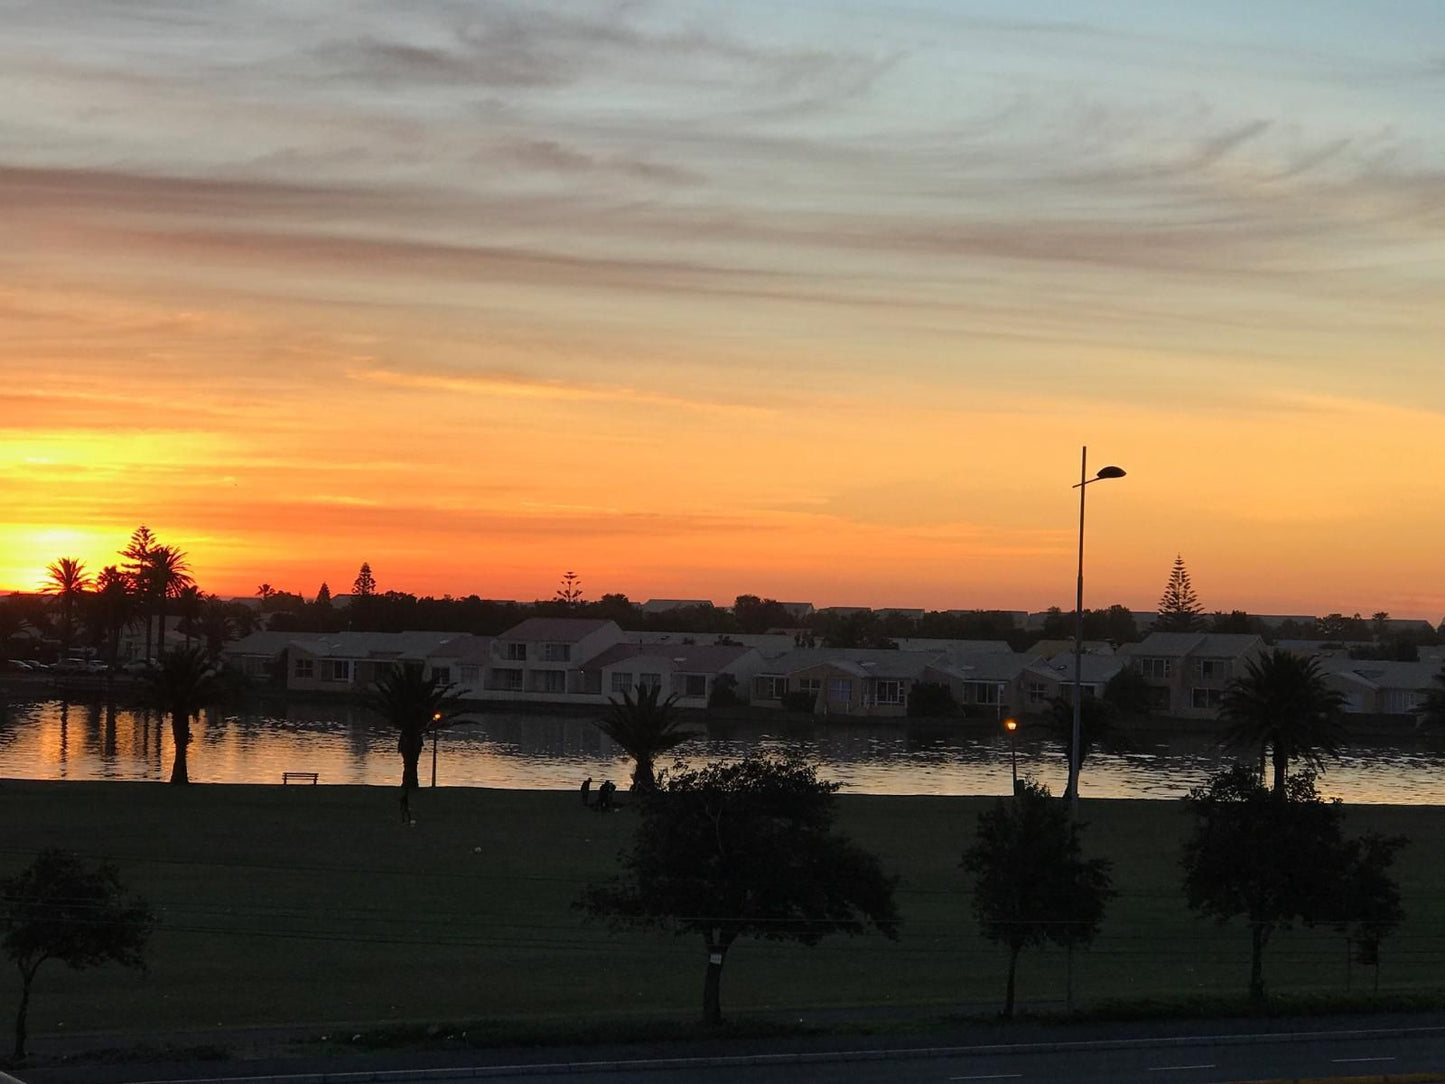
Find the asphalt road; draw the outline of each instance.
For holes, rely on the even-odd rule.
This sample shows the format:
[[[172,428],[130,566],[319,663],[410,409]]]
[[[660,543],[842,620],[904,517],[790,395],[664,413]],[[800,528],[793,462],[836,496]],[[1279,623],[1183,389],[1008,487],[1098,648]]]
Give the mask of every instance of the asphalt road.
[[[849,1046],[845,1039],[832,1049],[650,1058],[633,1054],[610,1059],[604,1052],[573,1051],[570,1061],[548,1061],[546,1051],[531,1052],[527,1063],[498,1064],[457,1052],[458,1061],[448,1068],[431,1058],[391,1059],[385,1067],[333,1061],[282,1066],[210,1066],[190,1074],[182,1067],[107,1067],[100,1072],[52,1069],[17,1073],[23,1084],[102,1078],[111,1084],[174,1083],[179,1079],[300,1084],[477,1080],[611,1084],[638,1079],[650,1084],[764,1084],[823,1080],[833,1084],[957,1084],[994,1081],[1027,1084],[1118,1084],[1135,1081],[1151,1084],[1216,1084],[1239,1081],[1318,1079],[1393,1080],[1408,1078],[1445,1081],[1445,1025],[1408,1025],[1267,1033],[1247,1031],[1103,1039],[881,1049]]]

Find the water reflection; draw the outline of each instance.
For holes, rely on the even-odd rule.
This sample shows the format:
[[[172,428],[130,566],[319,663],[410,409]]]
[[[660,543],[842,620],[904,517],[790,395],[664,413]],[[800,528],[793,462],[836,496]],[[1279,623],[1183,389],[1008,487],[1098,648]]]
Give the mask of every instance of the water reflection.
[[[824,775],[844,783],[850,791],[880,794],[1004,794],[1010,789],[1009,739],[991,726],[915,726],[902,722],[800,724],[782,719],[764,724],[718,723],[681,751],[691,764],[753,752],[796,753],[821,761]],[[195,725],[190,760],[191,779],[201,782],[277,783],[283,770],[317,771],[323,783],[397,784],[401,773],[394,732],[359,705],[292,703],[269,705],[265,712],[205,713]],[[113,703],[50,701],[15,704],[0,721],[0,776],[61,779],[165,780],[173,755],[168,725],[152,712],[118,709]],[[584,716],[498,713],[478,717],[441,734],[437,772],[439,784],[538,789],[573,788],[586,775],[626,783],[629,765],[616,746]],[[1445,745],[1440,738],[1408,735],[1352,746],[1322,779],[1322,791],[1348,801],[1445,805]],[[1209,734],[1137,736],[1128,752],[1093,753],[1084,767],[1084,794],[1096,797],[1178,798],[1228,762]],[[1065,773],[1062,750],[1054,743],[1025,737],[1019,741],[1019,769],[1061,791]],[[423,782],[430,780],[430,749],[420,765]]]

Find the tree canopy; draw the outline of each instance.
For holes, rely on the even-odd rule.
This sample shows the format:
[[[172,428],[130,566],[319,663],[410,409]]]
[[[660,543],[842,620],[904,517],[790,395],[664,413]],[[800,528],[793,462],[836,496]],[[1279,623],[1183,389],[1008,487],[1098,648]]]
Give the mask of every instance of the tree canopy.
[[[1158,617],[1153,627],[1155,631],[1195,631],[1204,624],[1203,610],[1193,589],[1182,555],[1177,555],[1158,605]]]
[[[51,848],[40,853],[29,866],[16,875],[0,881],[0,927],[5,933],[0,945],[21,975],[21,995],[15,1023],[14,1056],[18,1062],[26,1057],[27,1019],[33,981],[40,966],[48,960],[56,959],[77,970],[114,962],[129,967],[144,968],[143,953],[155,920],[144,900],[126,896],[114,865],[87,866],[76,854]]]
[[[711,1025],[721,1022],[720,981],[726,953],[739,936],[813,944],[834,933],[859,934],[872,927],[894,938],[899,920],[893,896],[896,879],[885,874],[875,856],[833,831],[835,783],[818,780],[814,766],[800,761],[752,757],[733,763],[713,763],[692,771],[677,765],[641,803],[641,820],[631,849],[622,855],[622,873],[610,883],[590,886],[579,904],[591,913],[625,924],[651,925],[703,937],[707,952],[702,1015]]]
[[[221,691],[220,671],[208,656],[206,649],[180,647],[161,653],[156,659],[149,661],[141,675],[141,696],[147,704],[170,718],[175,754],[169,782],[182,785],[189,783],[188,750],[191,739],[190,721]]]
[[[676,695],[662,698],[660,685],[638,686],[635,695],[626,689],[617,697],[610,698],[606,716],[595,725],[635,761],[632,777],[635,790],[651,790],[655,785],[655,762],[658,756],[675,748],[695,737],[697,732],[682,728],[676,710]]]
[[[455,719],[460,696],[451,684],[435,673],[427,674],[420,663],[405,663],[394,666],[375,683],[367,699],[368,705],[384,717],[398,732],[398,750],[403,759],[402,789],[406,792],[419,786],[417,767],[427,734],[447,725]]]
[[[1047,788],[1032,779],[1021,780],[1014,797],[1000,799],[978,818],[975,841],[963,854],[962,866],[976,877],[973,892],[973,910],[984,936],[1007,947],[1009,955],[1003,1015],[1010,1018],[1014,1013],[1017,961],[1024,948],[1050,942],[1064,947],[1089,944],[1098,933],[1107,901],[1114,896],[1108,860],[1082,857],[1082,826],[1071,818],[1067,805],[1053,800]]]
[[[1341,717],[1342,695],[1327,687],[1317,659],[1299,656],[1283,649],[1275,649],[1259,657],[1247,660],[1245,674],[1231,682],[1223,696],[1220,716],[1227,724],[1223,739],[1227,746],[1256,752],[1262,760],[1267,747],[1272,763],[1275,790],[1283,797],[1285,778],[1291,763],[1298,761],[1315,770],[1323,770],[1324,757],[1337,755],[1347,736]]]
[[[1273,933],[1299,922],[1308,925],[1329,924],[1379,938],[1402,918],[1397,888],[1387,874],[1389,865],[1404,840],[1371,834],[1349,842],[1343,836],[1343,811],[1339,802],[1326,802],[1316,793],[1314,773],[1306,771],[1288,776],[1280,790],[1268,791],[1250,767],[1236,766],[1213,776],[1185,799],[1195,822],[1183,845],[1184,890],[1189,907],[1220,922],[1243,917],[1251,933],[1250,996],[1264,998],[1263,953]]]

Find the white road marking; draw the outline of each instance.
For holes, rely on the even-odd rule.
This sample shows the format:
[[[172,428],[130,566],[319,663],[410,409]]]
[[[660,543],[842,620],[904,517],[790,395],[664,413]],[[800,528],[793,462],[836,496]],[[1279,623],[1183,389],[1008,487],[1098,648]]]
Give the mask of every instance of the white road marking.
[[[1336,1058],[1331,1061],[1338,1064],[1347,1063],[1388,1062],[1397,1060],[1395,1057],[1387,1056],[1372,1057]]]

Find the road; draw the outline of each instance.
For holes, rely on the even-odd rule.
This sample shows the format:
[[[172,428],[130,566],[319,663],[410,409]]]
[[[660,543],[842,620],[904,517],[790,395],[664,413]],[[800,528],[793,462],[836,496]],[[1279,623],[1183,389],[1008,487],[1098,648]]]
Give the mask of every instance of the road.
[[[437,1082],[476,1080],[617,1084],[620,1080],[641,1080],[651,1084],[776,1084],[801,1081],[826,1081],[830,1084],[955,1084],[992,1081],[1025,1084],[1113,1084],[1136,1081],[1152,1084],[1216,1084],[1239,1081],[1354,1078],[1368,1080],[1445,1080],[1445,1026],[1402,1026],[1262,1034],[1242,1029],[1235,1033],[1164,1035],[1136,1038],[891,1049],[848,1048],[748,1055],[636,1057],[606,1060],[604,1053],[574,1052],[575,1061],[549,1062],[544,1051],[525,1064],[488,1064],[480,1052],[448,1068],[421,1057],[411,1067],[394,1060],[384,1069],[337,1061],[255,1070],[237,1064],[168,1069],[109,1066],[92,1070],[38,1070],[16,1074],[26,1084],[89,1080],[118,1084],[174,1084],[176,1079],[318,1084],[324,1079],[338,1084],[414,1080]]]

